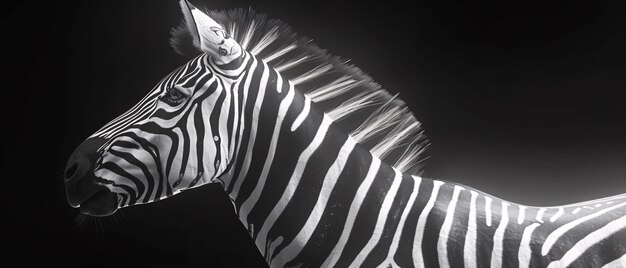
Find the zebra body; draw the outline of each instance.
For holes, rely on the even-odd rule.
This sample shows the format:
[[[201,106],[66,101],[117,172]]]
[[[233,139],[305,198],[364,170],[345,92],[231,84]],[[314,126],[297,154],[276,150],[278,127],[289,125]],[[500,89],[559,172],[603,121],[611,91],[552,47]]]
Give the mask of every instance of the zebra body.
[[[465,186],[404,174],[383,162],[335,126],[325,114],[311,107],[302,123],[292,131],[292,127],[303,112],[307,97],[294,91],[290,82],[279,79],[267,79],[263,101],[257,103],[258,93],[248,93],[248,103],[240,102],[243,110],[246,105],[263,115],[256,123],[254,113],[239,113],[245,116],[239,122],[251,122],[242,129],[256,129],[255,142],[237,144],[237,157],[230,176],[225,176],[222,182],[233,203],[236,211],[263,255],[272,266],[347,267],[472,267],[566,267],[579,265],[583,267],[600,267],[625,254],[626,221],[626,195],[576,205],[546,208],[523,206],[502,200]],[[280,75],[259,60],[254,58],[248,65],[258,67],[241,78],[254,80],[254,72],[260,79]],[[597,239],[605,240],[603,244],[596,245]]]
[[[115,208],[157,201],[190,188],[213,182],[220,183],[231,199],[235,211],[270,266],[276,267],[626,267],[626,195],[561,207],[529,207],[508,202],[462,185],[423,178],[404,169],[412,160],[403,160],[404,153],[420,153],[419,149],[407,149],[392,166],[385,155],[394,147],[384,141],[370,148],[366,146],[368,131],[347,132],[339,122],[345,114],[354,113],[354,105],[345,105],[330,112],[320,110],[313,102],[322,94],[304,94],[300,89],[324,73],[323,66],[291,78],[285,77],[300,61],[271,63],[295,48],[283,47],[271,56],[258,57],[259,45],[251,51],[243,49],[210,18],[185,1],[181,2],[190,33],[199,32],[193,43],[205,52],[163,79],[148,96],[133,108],[90,137],[107,140],[98,147],[99,160],[94,163],[94,180],[115,194]],[[416,125],[409,118],[402,121],[387,140],[404,135]],[[67,178],[68,199],[72,205],[86,207],[86,200],[74,201],[69,194],[82,186],[73,186],[72,178]],[[343,103],[369,105],[365,99],[378,95],[358,95],[361,99]],[[338,80],[334,88],[342,88],[345,82]],[[392,107],[382,113],[399,112]]]

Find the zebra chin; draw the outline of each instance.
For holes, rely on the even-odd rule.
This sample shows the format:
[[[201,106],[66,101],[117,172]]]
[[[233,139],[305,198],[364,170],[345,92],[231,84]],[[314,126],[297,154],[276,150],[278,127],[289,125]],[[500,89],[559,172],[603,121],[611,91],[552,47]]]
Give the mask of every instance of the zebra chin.
[[[118,210],[117,204],[118,196],[117,194],[107,190],[108,191],[102,191],[97,193],[82,203],[79,208],[80,212],[87,215],[101,217],[108,216],[113,214]]]
[[[79,209],[81,213],[92,216],[107,216],[115,213],[118,208],[118,195],[112,192],[105,186],[98,182],[100,180],[94,174],[93,166],[99,155],[98,156],[97,149],[106,142],[106,139],[98,138],[89,138],[79,145],[69,158],[64,174],[65,182],[66,197],[69,204],[73,207]]]

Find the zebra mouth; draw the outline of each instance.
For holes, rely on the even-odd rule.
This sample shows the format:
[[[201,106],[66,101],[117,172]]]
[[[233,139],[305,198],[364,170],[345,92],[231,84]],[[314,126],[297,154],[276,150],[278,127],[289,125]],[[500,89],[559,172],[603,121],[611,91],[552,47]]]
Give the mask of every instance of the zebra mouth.
[[[117,194],[107,190],[102,191],[98,192],[80,204],[79,210],[84,214],[92,216],[102,217],[111,215],[115,213],[117,209]]]

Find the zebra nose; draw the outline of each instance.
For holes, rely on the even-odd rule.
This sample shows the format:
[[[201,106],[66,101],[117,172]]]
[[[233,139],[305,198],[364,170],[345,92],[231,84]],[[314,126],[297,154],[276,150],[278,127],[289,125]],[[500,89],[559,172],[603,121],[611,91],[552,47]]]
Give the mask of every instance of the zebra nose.
[[[64,172],[67,202],[73,207],[79,207],[81,203],[91,196],[98,192],[103,190],[104,187],[96,184],[95,181],[95,177],[93,174],[93,167],[98,157],[97,151],[107,140],[103,138],[89,138],[79,145],[72,154],[69,159]]]
[[[65,175],[65,184],[75,182],[81,178],[87,173],[91,166],[87,158],[83,157],[80,155],[72,154],[67,164],[64,175]]]
[[[65,170],[64,175],[66,183],[70,183],[75,182],[85,176],[89,172],[90,172],[94,164],[98,157],[97,151],[107,140],[103,138],[89,138],[79,145],[72,154],[68,160]]]

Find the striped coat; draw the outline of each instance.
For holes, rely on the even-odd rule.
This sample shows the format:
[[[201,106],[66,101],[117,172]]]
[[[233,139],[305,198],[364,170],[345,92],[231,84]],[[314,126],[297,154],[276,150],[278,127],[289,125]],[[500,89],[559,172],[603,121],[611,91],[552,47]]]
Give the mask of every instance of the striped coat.
[[[297,35],[283,23],[249,11],[203,12],[184,0],[180,3],[186,22],[174,31],[172,42],[178,52],[185,53],[185,43],[202,54],[164,78],[139,104],[92,135],[71,157],[66,174],[66,189],[69,203],[89,215],[104,216],[126,206],[153,202],[207,183],[219,183],[230,196],[235,211],[270,266],[280,267],[626,267],[626,195],[559,207],[533,207],[514,204],[462,185],[419,177],[420,156],[428,144],[419,123],[397,97],[390,95],[357,68],[329,54]]]

